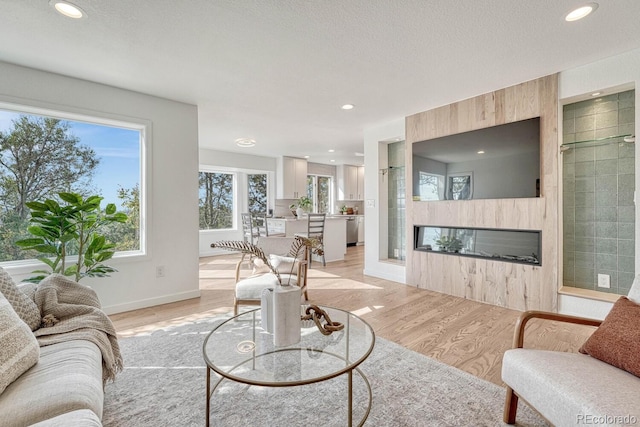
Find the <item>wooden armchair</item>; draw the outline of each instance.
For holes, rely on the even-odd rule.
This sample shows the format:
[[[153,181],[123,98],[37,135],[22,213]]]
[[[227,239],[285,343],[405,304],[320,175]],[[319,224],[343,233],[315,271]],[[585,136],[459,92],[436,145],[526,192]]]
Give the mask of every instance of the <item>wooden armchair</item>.
[[[513,349],[522,349],[524,346],[524,334],[526,325],[530,320],[535,318],[553,321],[558,321],[590,326],[599,326],[602,322],[598,320],[547,312],[537,311],[528,311],[521,314],[516,324],[513,343]],[[519,397],[518,395],[511,387],[505,379],[505,369],[503,364],[503,381],[507,382],[506,396],[504,412],[504,422],[508,424],[515,424],[516,415]],[[528,405],[535,409],[535,406],[524,400]],[[575,355],[578,356],[589,357],[582,355]],[[544,412],[542,415],[545,416]]]
[[[295,238],[279,237],[269,237],[261,236],[256,244],[271,260],[281,277],[282,283],[301,287],[303,298],[308,301],[307,282],[307,270],[308,266],[307,257],[308,251],[301,251],[300,257],[292,264],[282,257],[287,257]],[[268,268],[252,265],[253,270],[248,277],[241,277],[248,272],[242,270],[247,264],[248,253],[243,255],[236,265],[235,274],[235,282],[234,315],[238,314],[239,305],[260,305],[263,290],[278,285],[278,279]],[[277,266],[279,260],[281,264]]]

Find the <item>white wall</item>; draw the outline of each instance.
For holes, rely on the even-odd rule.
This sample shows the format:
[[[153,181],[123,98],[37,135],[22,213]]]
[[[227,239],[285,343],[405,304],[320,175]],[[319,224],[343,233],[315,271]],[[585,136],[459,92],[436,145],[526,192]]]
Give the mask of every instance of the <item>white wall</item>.
[[[366,220],[365,235],[365,259],[364,274],[402,283],[406,282],[405,266],[389,263],[381,259],[379,242],[386,241],[387,237],[386,233],[381,233],[381,229],[387,222],[387,212],[386,197],[381,201],[379,197],[388,177],[383,177],[379,169],[387,168],[387,164],[382,164],[379,155],[379,146],[382,141],[392,141],[395,137],[404,140],[405,130],[405,118],[400,118],[388,123],[373,127],[364,129],[365,177],[365,193],[364,212]],[[387,156],[381,156],[383,161]]]
[[[120,271],[107,278],[97,279],[83,278],[83,283],[90,285],[97,291],[106,312],[113,313],[199,296],[198,269],[198,181],[197,177],[198,157],[197,107],[95,83],[0,62],[0,102],[4,102],[124,121],[143,122],[149,125],[148,143],[150,148],[149,165],[150,190],[147,194],[148,215],[146,228],[148,247],[148,255],[125,258],[115,258],[109,263]],[[18,280],[28,277],[34,266],[19,266],[5,269]],[[165,266],[165,277],[156,278],[156,268],[159,264]]]
[[[568,103],[571,98],[579,97],[583,95],[612,88],[635,88],[635,103],[636,107],[635,114],[636,134],[640,123],[640,93],[638,89],[640,84],[640,48],[629,52],[569,70],[560,73],[559,96],[562,104]],[[562,295],[559,301],[559,311],[564,313],[603,318],[613,304],[574,296]],[[636,275],[640,270],[640,211],[636,205],[635,252],[635,265]],[[640,150],[636,149],[636,192],[640,191],[640,174],[638,170],[640,163]],[[561,116],[559,127],[562,121]]]
[[[233,228],[228,230],[213,230],[199,231],[199,239],[198,250],[201,257],[221,254],[229,252],[210,248],[211,243],[222,240],[243,240],[240,213],[248,211],[246,190],[247,186],[246,173],[250,172],[257,173],[267,173],[269,190],[268,203],[269,208],[275,209],[275,194],[276,184],[275,180],[276,158],[206,149],[199,149],[199,167],[204,170],[209,169],[238,173],[235,189],[235,197],[237,204]]]

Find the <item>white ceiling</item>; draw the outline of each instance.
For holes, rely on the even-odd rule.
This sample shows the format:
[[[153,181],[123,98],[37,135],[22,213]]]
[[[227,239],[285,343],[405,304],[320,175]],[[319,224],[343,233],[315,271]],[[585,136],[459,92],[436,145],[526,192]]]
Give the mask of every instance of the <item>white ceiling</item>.
[[[198,105],[200,147],[262,155],[310,156],[310,161],[362,164],[354,152],[363,152],[363,129],[448,103],[588,63],[640,47],[640,0],[601,0],[597,11],[580,22],[566,23],[563,18],[568,11],[585,2],[577,0],[113,0],[71,0],[89,13],[87,19],[71,20],[56,13],[47,0],[0,0],[0,60],[50,71]],[[233,140],[243,137],[257,139],[256,148],[236,148]],[[339,108],[347,102],[357,106],[349,112]]]

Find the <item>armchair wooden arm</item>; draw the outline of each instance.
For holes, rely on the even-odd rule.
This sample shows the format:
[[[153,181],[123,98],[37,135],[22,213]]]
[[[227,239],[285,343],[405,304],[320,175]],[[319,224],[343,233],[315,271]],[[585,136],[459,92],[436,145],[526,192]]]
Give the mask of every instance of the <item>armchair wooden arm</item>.
[[[243,253],[242,256],[238,262],[237,262],[235,270],[235,282],[233,283],[237,283],[240,279],[240,273],[243,261],[244,263],[245,261],[245,257],[249,254]]]
[[[523,348],[524,336],[524,332],[527,322],[532,319],[536,318],[554,321],[558,321],[589,326],[599,326],[603,321],[592,319],[541,311],[526,311],[520,315],[516,323],[513,344],[513,348]]]

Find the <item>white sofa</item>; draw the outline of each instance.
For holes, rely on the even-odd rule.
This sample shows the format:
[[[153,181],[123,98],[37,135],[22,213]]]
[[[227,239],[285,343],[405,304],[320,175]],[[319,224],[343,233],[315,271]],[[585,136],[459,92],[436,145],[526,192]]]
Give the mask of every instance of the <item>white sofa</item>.
[[[38,363],[9,385],[0,396],[0,425],[10,427],[28,426],[39,422],[38,426],[100,426],[103,408],[102,357],[98,347],[89,341],[74,340],[46,346],[41,348]]]
[[[506,351],[503,358],[502,377],[507,386],[504,421],[509,424],[515,424],[518,398],[522,399],[552,424],[558,427],[595,424],[601,426],[640,425],[640,378],[630,373],[585,354],[532,349],[523,349],[524,331],[527,320],[538,318],[594,326],[599,326],[602,322],[595,320],[544,312],[525,312],[521,316],[516,327],[513,349]],[[640,282],[636,279],[628,298],[633,301],[640,304]]]
[[[23,338],[34,344],[35,359],[28,364],[38,361],[11,382],[12,361],[22,357],[20,354],[2,358],[0,374],[5,376],[3,385],[10,382],[0,394],[0,426],[5,427],[37,426],[84,427],[100,426],[103,408],[103,378],[102,355],[97,345],[89,341],[77,339],[39,347],[28,325],[18,315],[19,309],[13,310],[7,302],[4,295],[0,294],[1,306],[0,312],[4,332],[12,328],[11,323],[20,322],[16,327]]]

